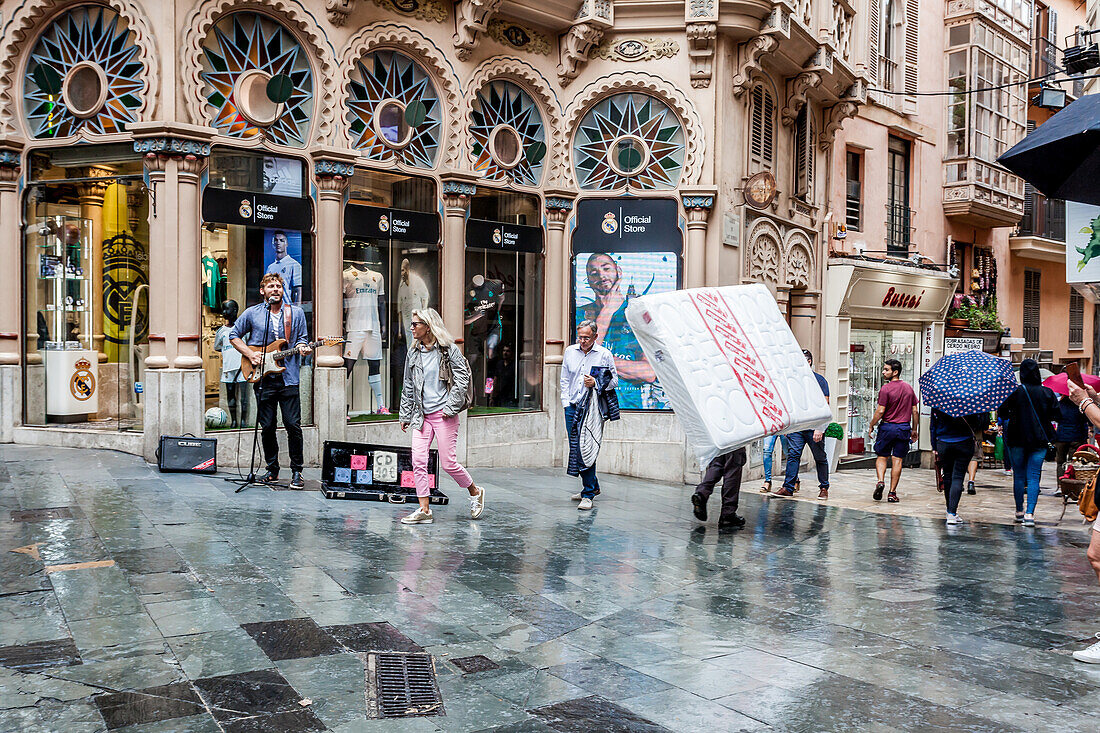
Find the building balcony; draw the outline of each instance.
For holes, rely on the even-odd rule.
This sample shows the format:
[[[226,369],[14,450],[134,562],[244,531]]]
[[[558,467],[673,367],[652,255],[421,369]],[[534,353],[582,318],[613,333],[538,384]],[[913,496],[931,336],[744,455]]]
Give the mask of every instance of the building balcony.
[[[981,160],[971,158],[951,160],[945,163],[945,181],[943,191],[944,215],[956,222],[979,228],[990,228],[1015,226],[1024,215],[1023,183],[1019,178],[1000,167]]]
[[[1065,259],[1065,242],[1066,234],[1065,201],[1050,199],[1035,192],[1029,186],[1025,195],[1024,215],[1015,234],[1009,240],[1012,255],[1022,258],[1063,263]]]

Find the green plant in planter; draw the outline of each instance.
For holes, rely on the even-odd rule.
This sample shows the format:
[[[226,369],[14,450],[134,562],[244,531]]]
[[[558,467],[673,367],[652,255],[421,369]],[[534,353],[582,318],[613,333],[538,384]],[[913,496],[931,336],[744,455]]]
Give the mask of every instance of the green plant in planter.
[[[964,303],[952,309],[948,314],[948,318],[966,319],[969,323],[969,328],[973,330],[989,330],[1003,332],[1004,328],[998,317],[995,301],[991,300],[988,305],[984,307],[971,303]]]

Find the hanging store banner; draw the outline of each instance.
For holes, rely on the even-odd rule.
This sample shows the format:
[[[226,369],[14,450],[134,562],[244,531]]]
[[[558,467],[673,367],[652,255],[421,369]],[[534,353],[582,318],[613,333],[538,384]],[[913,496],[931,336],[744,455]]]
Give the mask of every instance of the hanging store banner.
[[[487,250],[498,250],[516,252],[541,253],[543,249],[543,231],[541,227],[505,223],[471,218],[466,221],[466,247]]]
[[[313,224],[312,208],[310,199],[295,197],[253,193],[245,191],[208,186],[203,190],[202,205],[203,222],[221,223],[298,231],[311,231]]]
[[[418,212],[399,209],[352,204],[348,204],[345,208],[344,220],[345,234],[351,237],[359,237],[371,239],[388,239],[419,243],[436,244],[440,241],[440,227],[439,216],[434,213]]]
[[[1100,283],[1100,207],[1068,201],[1064,204],[1066,208],[1066,283]]]
[[[632,198],[584,199],[576,204],[576,229],[573,236],[573,253],[590,252],[673,252],[679,255],[682,251],[682,234],[678,224],[678,208],[675,199]]]

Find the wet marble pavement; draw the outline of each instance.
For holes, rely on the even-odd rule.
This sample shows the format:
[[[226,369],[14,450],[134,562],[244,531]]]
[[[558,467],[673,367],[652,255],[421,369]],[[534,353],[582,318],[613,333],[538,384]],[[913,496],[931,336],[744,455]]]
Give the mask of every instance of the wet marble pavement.
[[[1087,537],[1078,531],[979,524],[945,528],[942,521],[764,498],[747,484],[741,505],[748,525],[739,531],[699,525],[690,515],[689,488],[607,476],[593,512],[578,512],[568,497],[577,487],[559,470],[478,470],[474,476],[487,487],[488,509],[478,523],[465,518],[465,501],[437,509],[435,525],[407,527],[396,522],[408,507],[326,500],[317,492],[275,492],[258,487],[237,495],[221,480],[158,473],[130,455],[0,445],[0,731],[468,731],[956,731],[1095,731],[1100,710],[1100,671],[1068,656],[1100,630],[1100,589],[1083,556]],[[434,658],[444,715],[368,720],[366,664],[376,652],[428,653]]]

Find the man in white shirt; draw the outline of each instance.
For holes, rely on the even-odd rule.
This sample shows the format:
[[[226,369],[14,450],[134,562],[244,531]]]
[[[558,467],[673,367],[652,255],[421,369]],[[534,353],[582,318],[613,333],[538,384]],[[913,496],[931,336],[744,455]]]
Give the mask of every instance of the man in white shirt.
[[[265,274],[270,273],[279,275],[283,282],[284,292],[289,298],[289,302],[293,304],[300,304],[302,296],[302,265],[288,254],[289,241],[285,231],[280,230],[273,232],[272,241],[276,259],[268,266]]]
[[[598,327],[594,321],[586,320],[577,326],[577,343],[566,348],[564,352],[560,382],[560,395],[565,414],[567,434],[579,404],[589,389],[595,386],[595,381],[591,374],[592,367],[605,367],[610,371],[611,379],[608,388],[613,390],[618,382],[615,366],[615,360],[610,350],[597,344]],[[583,488],[581,493],[573,495],[572,499],[580,502],[578,508],[582,510],[591,509],[593,500],[600,492],[594,464],[580,472]],[[599,409],[594,404],[591,409]]]

